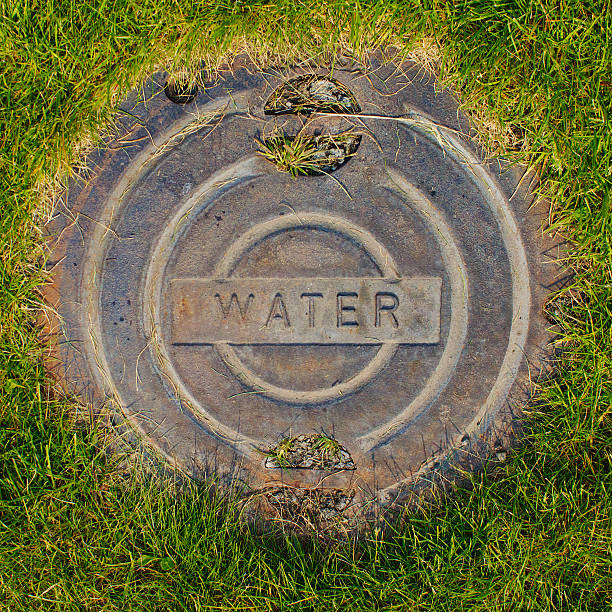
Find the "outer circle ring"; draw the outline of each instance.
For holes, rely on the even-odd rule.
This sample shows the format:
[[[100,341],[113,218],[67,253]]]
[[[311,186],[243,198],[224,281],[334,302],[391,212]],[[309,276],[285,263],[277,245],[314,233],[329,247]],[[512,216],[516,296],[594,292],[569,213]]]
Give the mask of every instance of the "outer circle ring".
[[[503,192],[470,150],[454,135],[425,120],[433,132],[416,128],[446,151],[458,162],[467,166],[472,179],[483,193],[498,221],[504,242],[509,253],[513,284],[513,322],[506,355],[493,389],[468,428],[468,432],[486,427],[515,379],[521,359],[528,328],[530,303],[530,292],[525,253],[516,222]],[[103,267],[104,257],[111,234],[108,229],[118,217],[131,183],[144,167],[157,157],[161,147],[158,143],[147,147],[133,162],[131,167],[109,197],[100,216],[101,222],[96,225],[91,243],[97,245],[87,250],[84,261],[82,291],[84,308],[81,323],[85,338],[91,339],[86,344],[86,355],[95,378],[106,395],[114,399],[122,410],[129,410],[115,381],[104,354],[99,302],[101,285],[99,275]],[[210,203],[210,194],[218,189],[218,185],[225,183],[226,187],[254,178],[263,173],[251,158],[216,174],[198,190],[198,198],[206,200],[200,210]],[[255,456],[253,449],[258,442],[229,428],[209,414],[194,415],[216,434],[226,439],[247,456]],[[159,332],[158,327],[147,308],[153,284],[147,276],[143,319],[151,341]],[[190,117],[176,122],[164,135],[168,142],[179,135],[194,118]],[[396,174],[391,178],[395,188],[406,195],[408,188]],[[209,107],[219,107],[226,101],[221,99]],[[133,424],[140,429],[137,418]],[[410,124],[405,127],[414,129],[415,125]],[[160,271],[148,270],[154,275]],[[400,424],[394,422],[395,431]]]

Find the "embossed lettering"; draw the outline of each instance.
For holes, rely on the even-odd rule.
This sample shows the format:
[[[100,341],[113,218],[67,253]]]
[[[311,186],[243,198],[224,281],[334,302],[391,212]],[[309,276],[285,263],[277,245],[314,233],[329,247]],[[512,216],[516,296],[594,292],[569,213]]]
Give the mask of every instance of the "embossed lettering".
[[[275,294],[268,316],[266,323],[266,327],[269,327],[272,322],[276,320],[283,320],[285,328],[291,326],[289,318],[282,294],[280,292]]]
[[[308,298],[308,320],[310,328],[314,328],[316,319],[315,318],[315,298],[322,298],[324,294],[320,293],[301,293],[301,299]]]
[[[398,328],[400,325],[394,312],[399,306],[399,299],[396,294],[389,292],[377,292],[375,298],[375,327],[381,327],[381,314],[384,313],[389,316],[393,327]]]
[[[221,295],[218,293],[214,294],[224,318],[228,317],[234,303],[235,302],[240,313],[241,319],[245,322],[249,307],[254,298],[254,293],[249,294],[243,307],[240,302],[237,293],[233,292],[231,295],[228,306],[224,305]]]
[[[354,319],[345,319],[344,313],[349,312],[355,312],[357,308],[353,305],[348,305],[343,302],[347,298],[358,298],[358,292],[342,292],[337,294],[337,327],[350,326],[357,326],[360,324]]]
[[[228,278],[188,278],[171,280],[167,294],[171,309],[173,343],[187,345],[225,343],[236,345],[312,344],[317,345],[373,345],[388,342],[403,344],[435,344],[440,343],[442,279],[438,277],[395,278],[362,277],[293,277],[289,278],[232,277]]]

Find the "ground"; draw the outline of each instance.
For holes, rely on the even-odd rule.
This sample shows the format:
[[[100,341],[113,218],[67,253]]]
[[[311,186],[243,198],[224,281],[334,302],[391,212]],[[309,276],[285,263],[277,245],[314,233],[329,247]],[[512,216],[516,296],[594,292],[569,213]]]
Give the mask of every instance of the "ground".
[[[0,595],[5,610],[110,610],[173,609],[288,610],[603,610],[612,607],[611,331],[612,303],[610,192],[612,181],[612,8],[608,1],[500,1],[428,2],[315,0],[307,4],[282,0],[246,2],[116,0],[112,2],[0,0],[0,94],[3,127],[0,138]],[[552,226],[568,239],[567,263],[574,275],[549,310],[557,325],[558,373],[534,390],[534,400],[526,421],[527,440],[497,472],[478,475],[467,487],[385,529],[376,529],[360,540],[337,534],[328,538],[262,535],[242,527],[226,504],[204,489],[193,487],[176,495],[172,485],[125,477],[125,468],[103,452],[103,430],[75,424],[73,403],[58,392],[43,367],[45,347],[38,334],[44,312],[38,291],[45,278],[41,228],[70,168],[96,139],[119,99],[157,66],[192,73],[202,59],[211,68],[227,53],[247,51],[263,66],[278,53],[285,61],[343,50],[352,52],[389,42],[414,55],[456,90],[489,150],[538,168],[541,194],[550,200]]]

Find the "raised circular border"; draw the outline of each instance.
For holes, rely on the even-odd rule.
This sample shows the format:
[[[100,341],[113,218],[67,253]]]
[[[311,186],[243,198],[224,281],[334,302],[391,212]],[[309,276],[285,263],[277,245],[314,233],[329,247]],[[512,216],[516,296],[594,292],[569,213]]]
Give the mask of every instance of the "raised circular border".
[[[407,127],[422,133],[459,163],[467,165],[472,179],[484,196],[498,222],[510,261],[512,277],[513,307],[512,325],[506,354],[493,388],[468,428],[468,433],[487,427],[491,414],[505,398],[518,373],[529,326],[530,292],[526,255],[513,214],[501,189],[482,164],[449,129],[439,125],[412,109],[408,109],[408,118],[397,120]],[[82,327],[86,340],[86,356],[91,370],[101,389],[124,411],[126,406],[114,381],[104,354],[100,313],[99,274],[103,264],[110,228],[117,217],[131,184],[148,164],[185,135],[194,131],[231,106],[233,114],[248,113],[246,94],[238,94],[231,97],[218,99],[204,106],[195,115],[187,115],[178,120],[164,133],[159,141],[146,147],[134,160],[111,194],[95,227],[90,246],[85,256],[83,270],[83,292]],[[216,422],[220,427],[216,433],[229,441],[246,455],[254,457],[257,442]],[[206,182],[200,189],[202,195],[212,187],[211,182],[226,185],[246,180],[245,176],[236,179],[227,169]],[[398,173],[391,170],[390,177],[396,191],[406,196],[415,190]],[[251,171],[249,179],[261,174],[251,167],[252,159],[238,164]],[[382,432],[382,441],[401,425],[396,418],[392,427]],[[131,421],[140,433],[145,434],[137,422]],[[173,456],[163,453],[171,463],[176,464]]]

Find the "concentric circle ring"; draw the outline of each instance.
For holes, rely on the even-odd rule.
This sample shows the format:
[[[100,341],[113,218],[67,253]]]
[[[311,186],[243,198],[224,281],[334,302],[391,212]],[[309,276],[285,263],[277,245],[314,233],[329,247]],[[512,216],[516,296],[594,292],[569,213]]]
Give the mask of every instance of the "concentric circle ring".
[[[390,253],[370,232],[339,217],[314,213],[303,213],[280,216],[259,224],[242,235],[228,250],[219,262],[215,270],[217,277],[230,277],[245,252],[260,241],[272,234],[295,229],[310,228],[327,229],[341,234],[351,239],[363,248],[373,260],[384,278],[399,278],[399,274]],[[397,351],[398,344],[393,342],[384,342],[374,358],[356,374],[346,381],[331,387],[306,391],[283,388],[269,383],[245,366],[229,343],[224,342],[215,344],[216,351],[230,370],[242,383],[272,399],[295,404],[306,405],[317,404],[341,399],[355,392],[373,379],[383,369],[387,366]]]

